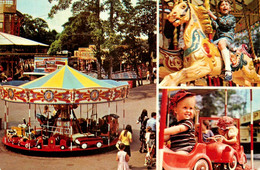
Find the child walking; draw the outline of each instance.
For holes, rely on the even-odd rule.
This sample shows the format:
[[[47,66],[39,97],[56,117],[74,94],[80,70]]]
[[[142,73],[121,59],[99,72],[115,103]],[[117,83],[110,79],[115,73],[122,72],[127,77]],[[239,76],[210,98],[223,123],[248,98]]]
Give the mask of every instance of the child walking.
[[[196,103],[195,94],[184,90],[180,90],[170,99],[171,109],[172,109],[177,120],[177,124],[164,130],[164,140],[166,141],[170,140],[171,144],[171,150],[184,154],[191,152],[196,143],[195,138],[194,122],[193,120],[195,113],[195,105]]]
[[[218,47],[221,53],[225,66],[225,80],[230,81],[232,80],[231,64],[230,59],[230,53],[227,47],[231,48],[232,43],[233,45],[234,40],[236,21],[235,17],[228,13],[231,11],[231,7],[229,1],[227,0],[220,0],[218,4],[218,8],[222,16],[220,17],[215,16],[209,9],[208,13],[209,15],[213,20],[213,26],[216,30],[216,33],[214,39],[214,44],[218,45]]]
[[[155,135],[152,131],[152,129],[149,125],[146,130],[145,139],[147,150],[148,151],[145,158],[145,164],[143,165],[147,166],[148,165],[149,167],[153,165],[153,158],[155,151]]]
[[[124,151],[125,147],[126,146],[122,143],[120,143],[119,146],[120,151],[118,152],[116,157],[116,161],[118,161],[118,170],[129,170],[129,164],[128,166],[129,156],[127,153],[127,152]]]

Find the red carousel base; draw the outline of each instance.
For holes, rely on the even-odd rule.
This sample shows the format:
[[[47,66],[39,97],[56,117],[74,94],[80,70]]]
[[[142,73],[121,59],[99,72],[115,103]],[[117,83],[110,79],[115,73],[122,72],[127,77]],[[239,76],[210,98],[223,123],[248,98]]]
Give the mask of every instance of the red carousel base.
[[[107,148],[114,147],[116,144],[118,140],[118,138],[116,138],[109,142],[109,144],[103,144],[100,146],[96,147],[94,146],[90,147],[86,147],[86,148],[79,145],[72,144],[66,145],[62,142],[59,142],[61,143],[57,145],[54,139],[54,141],[53,142],[51,138],[49,139],[48,144],[44,145],[45,144],[40,145],[36,145],[36,143],[32,141],[28,140],[25,142],[22,141],[18,143],[8,140],[8,139],[5,135],[2,140],[2,141],[4,145],[13,149],[24,150],[22,151],[43,152],[47,153],[50,152],[62,152],[60,153],[69,152],[88,151],[99,150]]]

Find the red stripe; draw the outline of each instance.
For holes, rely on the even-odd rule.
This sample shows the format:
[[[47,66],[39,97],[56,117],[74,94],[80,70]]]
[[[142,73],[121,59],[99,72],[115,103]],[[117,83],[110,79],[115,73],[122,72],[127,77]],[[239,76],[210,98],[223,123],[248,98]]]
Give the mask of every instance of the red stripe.
[[[162,92],[161,108],[161,115],[160,126],[159,141],[159,149],[162,149],[163,148],[164,138],[164,131],[166,122],[166,118],[167,104],[167,89],[163,89]]]
[[[253,142],[254,144],[253,139],[253,124],[250,125],[251,133],[251,149],[252,151],[254,149]]]

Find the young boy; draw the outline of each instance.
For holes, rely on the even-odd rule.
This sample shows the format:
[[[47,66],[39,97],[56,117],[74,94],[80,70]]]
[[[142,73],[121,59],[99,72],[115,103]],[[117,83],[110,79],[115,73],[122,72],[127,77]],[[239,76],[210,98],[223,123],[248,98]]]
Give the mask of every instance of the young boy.
[[[218,8],[222,16],[221,17],[217,17],[209,10],[208,12],[209,16],[213,19],[213,27],[215,27],[216,31],[216,33],[214,39],[214,44],[218,45],[218,47],[221,53],[225,66],[225,80],[230,81],[232,80],[232,75],[230,63],[230,53],[227,47],[231,48],[231,46],[234,41],[234,37],[235,31],[234,31],[236,24],[236,20],[234,16],[228,13],[231,11],[231,7],[229,1],[227,0],[221,0],[218,4]]]
[[[175,115],[177,120],[177,124],[164,130],[164,140],[166,141],[170,139],[171,143],[171,149],[176,152],[186,154],[192,151],[196,141],[195,142],[194,128],[194,124],[193,120],[195,112],[195,106],[196,102],[195,98],[195,94],[188,92],[184,90],[181,90],[175,94],[170,100],[174,114]]]

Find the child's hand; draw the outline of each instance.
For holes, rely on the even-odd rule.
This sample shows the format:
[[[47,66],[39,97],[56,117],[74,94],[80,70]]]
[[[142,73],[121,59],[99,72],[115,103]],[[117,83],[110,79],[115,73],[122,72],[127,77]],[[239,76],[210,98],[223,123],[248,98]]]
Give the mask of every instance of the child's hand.
[[[208,10],[208,14],[212,19],[216,20],[217,18],[212,12],[211,10]]]

